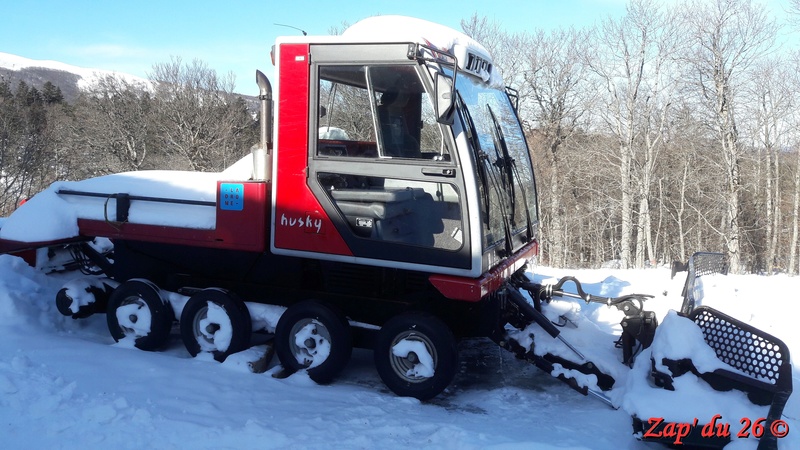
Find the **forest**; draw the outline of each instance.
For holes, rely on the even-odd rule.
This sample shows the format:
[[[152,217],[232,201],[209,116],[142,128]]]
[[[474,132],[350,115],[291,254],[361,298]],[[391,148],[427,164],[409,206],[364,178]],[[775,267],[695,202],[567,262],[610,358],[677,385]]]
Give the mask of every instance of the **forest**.
[[[648,266],[686,260],[695,251],[725,252],[732,273],[798,272],[798,207],[800,203],[800,116],[796,112],[800,96],[800,54],[797,47],[799,1],[791,0],[779,18],[772,16],[761,2],[746,0],[699,0],[668,3],[648,0],[630,0],[623,17],[600,19],[592,29],[562,29],[509,34],[500,24],[476,15],[461,22],[466,33],[485,43],[504,72],[506,82],[519,90],[520,109],[538,178],[543,263],[557,267],[594,267],[610,263],[623,268]]]
[[[594,27],[506,32],[502,24],[477,14],[461,21],[462,30],[486,46],[509,86],[517,90],[520,114],[536,171],[540,212],[540,263],[555,267],[645,267],[685,260],[695,251],[724,252],[732,273],[798,273],[800,238],[800,114],[795,113],[800,99],[800,50],[795,46],[800,28],[800,0],[792,0],[778,18],[756,0],[696,0],[665,4],[652,0],[630,0],[623,18],[599,18]],[[74,180],[116,172],[160,168],[206,171],[218,171],[245,155],[258,140],[258,120],[244,97],[233,92],[232,77],[219,75],[200,61],[185,62],[177,58],[154,65],[147,86],[108,76],[69,103],[51,82],[38,89],[23,82],[14,85],[0,78],[0,216],[8,215],[23,201],[57,180]]]
[[[149,83],[128,81],[123,77],[109,75],[101,77],[90,89],[82,91],[73,102],[67,102],[59,87],[47,81],[40,90],[21,81],[14,85],[0,78],[0,217],[9,215],[19,204],[58,180],[78,180],[117,172],[154,169],[217,171],[224,169],[248,153],[251,146],[258,142],[258,125],[246,98],[233,92],[234,81],[231,74],[222,77],[200,60],[185,62],[178,57],[168,62],[154,64]]]

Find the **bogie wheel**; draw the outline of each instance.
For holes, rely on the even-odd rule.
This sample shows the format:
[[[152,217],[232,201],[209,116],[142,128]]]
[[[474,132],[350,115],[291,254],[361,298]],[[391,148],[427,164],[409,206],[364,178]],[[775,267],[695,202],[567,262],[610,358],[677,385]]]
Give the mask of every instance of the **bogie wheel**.
[[[432,398],[439,394],[453,381],[458,365],[457,343],[450,329],[440,320],[432,315],[420,312],[402,313],[390,319],[377,334],[374,352],[374,360],[377,371],[386,386],[397,395],[417,398],[424,401]]]
[[[89,317],[93,314],[107,311],[109,298],[114,289],[108,279],[98,284],[89,282],[81,283],[84,280],[79,280],[73,284],[73,282],[68,283],[57,292],[55,301],[57,309],[62,315],[77,319],[81,319]],[[83,302],[76,303],[79,299],[73,299],[71,295],[75,295],[82,296]]]
[[[345,317],[337,311],[317,301],[308,300],[290,306],[281,316],[275,329],[275,351],[284,368],[292,372],[306,369],[310,379],[322,384],[330,383],[348,363],[352,353],[352,337],[350,327]]]
[[[163,300],[157,287],[147,280],[138,280],[134,279],[125,282],[116,288],[109,298],[107,312],[107,321],[110,333],[116,342],[128,337],[133,337],[137,348],[148,351],[161,350],[167,343],[174,319],[174,315],[170,305]]]
[[[246,305],[239,297],[232,293],[221,289],[211,288],[200,291],[191,297],[187,302],[183,309],[180,320],[180,330],[182,339],[191,356],[195,356],[201,352],[210,352],[218,362],[224,361],[229,355],[246,349],[250,344],[252,329],[251,317]]]

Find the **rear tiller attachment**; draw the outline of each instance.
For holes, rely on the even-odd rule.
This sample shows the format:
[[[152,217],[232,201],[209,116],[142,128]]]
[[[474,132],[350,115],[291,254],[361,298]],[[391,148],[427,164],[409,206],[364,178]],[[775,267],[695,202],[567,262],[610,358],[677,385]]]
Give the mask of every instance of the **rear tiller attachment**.
[[[761,423],[752,423],[753,437],[760,438],[758,449],[778,449],[777,441],[788,430],[781,418],[785,406],[793,389],[790,356],[787,346],[779,339],[750,325],[707,306],[696,306],[702,299],[702,289],[698,289],[697,279],[705,275],[718,274],[727,275],[727,267],[723,253],[694,253],[683,267],[689,270],[683,290],[684,299],[680,314],[692,320],[700,329],[706,343],[728,368],[719,368],[709,372],[699,372],[691,359],[662,359],[659,364],[651,357],[651,375],[655,385],[668,390],[675,390],[674,383],[675,379],[691,372],[717,391],[727,391],[734,390],[743,392],[754,405],[769,406],[769,411]],[[708,425],[690,428],[681,442],[690,447],[721,448],[728,444],[736,430],[726,433],[709,433]],[[651,426],[644,423],[642,419],[634,417],[634,431],[643,435],[642,439],[674,444],[675,438],[658,427],[645,433]],[[670,423],[666,419],[661,428]],[[667,367],[666,372],[657,368]]]
[[[746,394],[752,404],[769,407],[769,412],[761,423],[754,423],[751,435],[760,439],[758,449],[777,449],[777,441],[787,429],[781,419],[784,408],[792,391],[792,377],[789,351],[785,344],[777,338],[709,307],[701,306],[691,311],[688,316],[701,330],[706,343],[714,350],[718,359],[731,368],[719,368],[709,372],[699,372],[691,359],[676,359],[662,358],[660,366],[651,358],[651,375],[656,386],[673,391],[675,379],[691,372],[717,391],[737,390]],[[736,429],[722,435],[715,431],[711,433],[701,424],[688,430],[681,442],[691,447],[722,448],[730,442],[731,433],[736,434]],[[670,422],[666,419],[661,426],[653,426],[634,416],[634,431],[642,434],[643,440],[659,441],[668,444],[675,444],[676,436],[663,430]],[[667,367],[666,373],[657,367]]]
[[[652,355],[662,355],[664,346],[657,336],[658,320],[654,312],[644,310],[643,302],[653,296],[634,294],[617,297],[602,297],[586,293],[579,281],[572,277],[564,277],[553,285],[543,285],[532,282],[521,272],[513,276],[499,296],[501,320],[517,330],[498,329],[492,338],[502,347],[513,352],[517,357],[528,361],[585,395],[591,395],[616,408],[605,392],[614,388],[615,376],[620,376],[618,356],[615,365],[599,355],[587,354],[585,336],[571,332],[571,339],[584,341],[584,346],[578,346],[563,336],[562,331],[572,320],[561,315],[557,324],[544,313],[554,311],[542,306],[556,297],[573,298],[614,307],[625,314],[621,321],[622,332],[614,346],[622,350],[621,362],[632,369],[637,355],[649,356],[649,389],[676,391],[675,379],[691,372],[712,388],[709,392],[734,390],[743,392],[753,405],[769,406],[769,411],[759,424],[759,449],[775,449],[782,430],[781,414],[792,390],[791,367],[788,347],[779,339],[712,308],[699,305],[702,299],[702,286],[696,281],[704,275],[727,274],[724,255],[716,253],[695,253],[688,262],[677,270],[688,270],[680,313],[674,315],[684,321],[688,318],[697,329],[696,340],[700,342],[700,334],[709,348],[707,353],[695,355],[695,358],[717,358],[717,368],[700,371],[691,357],[656,361]],[[639,418],[636,411],[628,411],[633,417],[634,433],[642,440],[675,444],[675,433],[659,428],[676,424],[663,417],[663,425],[654,427],[647,418]],[[720,448],[730,442],[730,436],[704,435],[701,422],[679,440],[689,448]],[[566,346],[555,346],[535,337],[543,331]],[[646,371],[628,370],[629,376],[642,376]],[[574,285],[575,293],[565,291],[564,286],[570,282]],[[675,325],[668,326],[665,321],[663,335],[668,335]],[[676,397],[689,403],[696,399]],[[530,301],[521,291],[529,292]]]
[[[711,275],[716,274],[727,275],[728,271],[727,261],[724,255],[720,253],[704,252],[695,252],[689,259],[687,263],[673,262],[672,269],[672,277],[674,277],[678,271],[687,271],[687,275],[682,292],[683,301],[680,312],[685,315],[689,315],[701,299],[702,292],[697,291],[696,280],[705,275]]]

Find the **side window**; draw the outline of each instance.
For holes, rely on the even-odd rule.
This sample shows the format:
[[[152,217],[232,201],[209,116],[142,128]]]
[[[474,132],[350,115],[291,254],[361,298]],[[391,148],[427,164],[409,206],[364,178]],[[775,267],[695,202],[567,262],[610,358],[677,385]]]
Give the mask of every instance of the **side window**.
[[[454,251],[462,248],[464,236],[458,191],[453,184],[398,179],[385,177],[348,175],[336,173],[318,173],[319,181],[348,224],[353,234],[361,238]],[[359,183],[345,182],[346,178],[360,179]]]
[[[377,157],[377,140],[372,111],[372,101],[366,85],[366,68],[362,66],[328,66],[320,69],[319,88],[319,130],[317,151],[319,155],[338,156]]]
[[[319,123],[317,155],[340,157],[345,156],[375,158],[405,158],[447,161],[451,158],[444,147],[440,128],[435,119],[431,100],[420,79],[415,65],[331,65],[319,67]]]

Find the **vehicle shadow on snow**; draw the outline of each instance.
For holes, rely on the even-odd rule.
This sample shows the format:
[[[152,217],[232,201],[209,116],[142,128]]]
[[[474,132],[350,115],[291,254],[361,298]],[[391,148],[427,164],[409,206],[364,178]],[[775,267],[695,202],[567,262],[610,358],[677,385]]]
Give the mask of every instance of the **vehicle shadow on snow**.
[[[459,344],[459,368],[451,385],[436,397],[424,403],[453,411],[459,411],[474,414],[490,414],[487,410],[474,400],[473,395],[506,388],[540,394],[554,389],[577,395],[562,383],[546,374],[530,363],[519,359],[487,338],[463,339]],[[374,366],[372,350],[354,349],[350,362],[332,384],[355,386],[390,397],[396,397],[383,383]],[[86,319],[80,324],[82,339],[118,347],[120,351],[139,351],[129,342],[114,343],[105,330],[105,316],[99,314]],[[170,357],[189,360],[193,359],[183,345],[176,325],[170,334],[167,346],[155,353]],[[263,369],[269,371],[280,365],[278,358],[271,354]],[[224,365],[243,371],[237,364],[226,361]],[[232,357],[231,360],[251,358],[252,353],[241,358]],[[209,356],[208,363],[216,363]],[[257,353],[255,346],[251,351]],[[77,325],[72,325],[73,332]]]
[[[459,369],[452,383],[445,391],[425,403],[451,410],[457,410],[477,414],[488,414],[484,408],[464,401],[465,394],[478,391],[489,391],[502,388],[512,388],[536,392],[546,392],[554,387],[565,388],[564,384],[541,371],[530,363],[519,360],[511,353],[502,349],[489,339],[482,338],[464,339],[459,344]],[[349,365],[334,383],[350,384],[364,387],[389,396],[396,395],[383,385],[373,365],[371,351],[355,349]]]
[[[477,391],[488,391],[504,388],[510,388],[537,393],[547,392],[555,386],[559,388],[565,387],[562,383],[546,374],[532,364],[518,359],[510,352],[506,351],[490,340],[485,338],[464,339],[459,345],[459,362],[460,366],[453,382],[446,391],[433,399],[430,403],[442,406],[447,409],[468,410],[475,413],[487,413],[483,408],[473,405],[466,405],[459,400],[466,394]]]

